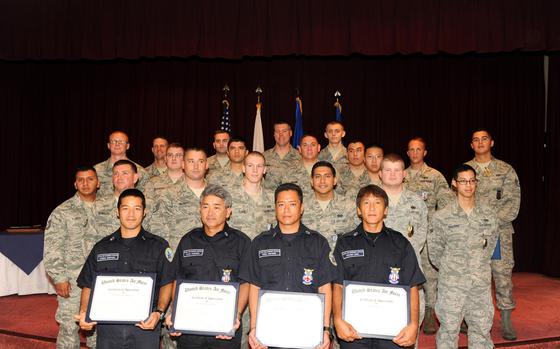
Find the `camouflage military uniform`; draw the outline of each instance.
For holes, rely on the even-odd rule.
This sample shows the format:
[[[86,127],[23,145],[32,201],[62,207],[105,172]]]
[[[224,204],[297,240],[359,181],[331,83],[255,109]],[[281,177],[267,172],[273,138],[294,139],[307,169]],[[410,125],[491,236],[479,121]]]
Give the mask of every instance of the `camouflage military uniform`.
[[[344,195],[352,199],[355,199],[361,187],[355,187],[349,187],[344,191]],[[366,169],[366,174],[361,176],[360,175],[360,179],[363,176],[365,177],[359,180],[367,181],[368,182],[364,185],[362,187],[368,185],[372,184],[377,186],[382,187],[382,183],[380,179],[375,181],[372,181]]]
[[[180,186],[181,182],[185,182],[185,176],[183,175],[174,182],[167,173],[166,173],[159,176],[153,177],[148,181],[144,188],[143,192],[146,198],[146,210],[147,214],[145,220],[150,220],[152,212],[159,199],[160,196],[164,194],[165,191],[170,190],[175,186]]]
[[[464,317],[468,327],[468,347],[473,349],[482,348],[494,348],[490,335],[494,312],[491,293],[491,264],[490,260],[498,237],[497,229],[498,225],[496,216],[491,208],[478,203],[468,216],[456,201],[435,213],[433,217],[433,233],[428,236],[428,248],[431,262],[439,269],[438,292],[435,310],[441,323],[436,339],[438,348],[457,348],[460,325]]]
[[[303,192],[304,198],[311,196],[313,194],[313,190],[311,186],[311,172],[308,171],[301,160],[298,162],[285,172],[281,182],[284,183],[293,183],[297,184],[301,188]]]
[[[155,164],[156,163],[152,163],[152,164],[145,168],[145,170],[148,175],[150,179],[164,174],[167,173],[167,168],[166,168],[161,172]]]
[[[227,167],[229,164],[229,158],[228,160],[224,165],[224,167],[223,168],[221,164],[218,160],[218,159],[217,155],[213,155],[207,158],[208,169],[207,172],[209,174],[213,172],[214,171],[222,169],[225,167]]]
[[[372,184],[367,170],[365,167],[360,177],[356,177],[348,165],[337,172],[337,192],[347,194],[357,193],[363,187]]]
[[[88,250],[91,250],[96,243],[101,239],[111,234],[120,228],[120,222],[117,213],[117,207],[118,199],[112,192],[110,195],[98,196],[94,205],[94,221],[96,230],[94,235],[87,235],[85,238],[85,242]]]
[[[94,167],[97,173],[98,178],[100,185],[97,195],[108,195],[113,192],[114,188],[113,189],[112,177],[113,173],[112,172],[113,163],[111,163],[111,158],[107,159],[107,160],[97,164]],[[150,177],[143,167],[135,163],[137,167],[137,172],[139,176],[138,182],[135,187],[142,190]]]
[[[361,222],[357,215],[356,202],[335,192],[333,198],[329,203],[324,211],[321,207],[314,193],[306,198],[304,198],[304,213],[302,217],[302,222],[309,228],[318,232],[326,238],[331,249],[330,257],[334,264],[334,259],[332,254],[339,234],[349,232],[354,229]]]
[[[265,176],[271,187],[274,187],[280,184],[283,178],[285,173],[292,167],[296,165],[301,159],[300,153],[295,149],[291,147],[288,153],[282,159],[278,154],[273,147],[267,150],[262,154],[265,156],[267,171]]]
[[[411,191],[405,188],[402,192],[398,203],[394,206],[390,203],[387,216],[384,220],[386,226],[394,230],[399,232],[409,240],[416,254],[419,266],[421,263],[421,258],[420,254],[426,243],[428,226],[428,210],[421,198]],[[422,323],[425,315],[425,296],[422,286],[419,290],[419,327]]]
[[[59,331],[57,339],[57,348],[80,348],[79,328],[73,316],[79,313],[81,289],[76,285],[76,280],[89,253],[89,249],[85,246],[85,235],[96,235],[92,218],[93,212],[93,205],[89,206],[82,201],[77,192],[74,196],[55,208],[48,219],[44,236],[44,264],[47,273],[54,283],[70,282],[70,294],[69,298],[57,297],[58,306],[55,318],[59,325]]]
[[[343,169],[348,167],[347,151],[346,147],[342,146],[342,148],[338,154],[336,160],[333,156],[328,146],[321,150],[318,156],[318,161],[326,161],[331,163],[339,172]]]
[[[238,188],[243,185],[243,177],[244,177],[243,173],[236,174],[232,171],[230,165],[215,171],[211,173],[206,177],[209,184],[214,184],[219,185],[231,192],[233,189]]]
[[[512,272],[514,265],[514,261],[512,241],[513,228],[512,221],[516,219],[520,206],[520,199],[521,195],[518,177],[513,167],[503,161],[493,158],[492,159],[486,170],[482,170],[473,159],[467,163],[476,170],[476,176],[478,181],[476,193],[477,199],[489,206],[496,212],[499,224],[499,233],[501,253],[501,259],[492,261],[491,267],[494,280],[497,305],[498,309],[503,310],[511,310],[515,308],[515,303],[513,296]]]
[[[170,248],[175,251],[181,238],[192,229],[201,225],[200,214],[199,210],[200,204],[200,199],[188,186],[185,181],[180,181],[179,184],[175,185],[168,190],[165,190],[158,198],[157,202],[154,207],[149,221],[143,224],[146,229],[154,234],[162,237],[169,242]]]
[[[257,202],[250,196],[245,191],[242,186],[230,191],[233,199],[232,208],[232,214],[228,222],[229,226],[239,230],[246,234],[249,238],[254,239],[260,233],[271,228],[276,223],[274,197],[273,193],[263,188],[259,196]]]
[[[431,219],[436,209],[441,209],[449,202],[455,200],[455,196],[451,190],[445,178],[440,172],[424,163],[421,169],[414,175],[410,167],[406,169],[405,185],[407,189],[415,193],[423,199],[428,209],[428,224],[431,225]],[[429,261],[427,248],[421,250],[421,264],[426,280],[423,286],[425,293],[427,306],[431,308],[435,306],[437,291],[437,271]],[[427,233],[430,234],[430,228]]]

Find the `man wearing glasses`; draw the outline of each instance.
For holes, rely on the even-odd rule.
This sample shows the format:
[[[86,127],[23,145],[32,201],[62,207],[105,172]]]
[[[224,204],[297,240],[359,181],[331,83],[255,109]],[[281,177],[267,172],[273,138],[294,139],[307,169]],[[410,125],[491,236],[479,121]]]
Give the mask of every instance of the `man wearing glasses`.
[[[128,159],[126,153],[130,146],[129,140],[127,134],[121,131],[115,131],[109,135],[107,146],[110,152],[110,157],[106,160],[95,165],[94,167],[97,173],[100,185],[100,189],[98,190],[97,195],[102,196],[112,194],[113,190],[112,184],[113,166],[118,160],[123,160]],[[142,189],[150,177],[142,166],[135,163],[139,174],[139,180],[137,186],[138,189]]]
[[[437,348],[457,348],[459,331],[462,320],[465,319],[468,326],[468,348],[494,348],[490,334],[494,311],[491,293],[491,259],[498,237],[498,219],[493,209],[476,199],[477,179],[475,170],[470,165],[462,164],[453,172],[452,187],[457,192],[457,199],[449,204],[441,210],[436,211],[433,217],[433,233],[428,235],[428,248],[430,260],[439,270],[438,291],[435,309],[440,325],[436,338]]]
[[[513,296],[512,272],[514,265],[514,260],[512,242],[512,236],[514,232],[512,221],[516,219],[520,206],[520,186],[518,177],[512,166],[503,161],[497,159],[492,156],[491,150],[494,145],[494,141],[489,131],[484,129],[478,129],[472,134],[471,147],[475,154],[475,158],[466,163],[474,168],[479,181],[477,187],[477,198],[491,207],[498,217],[499,229],[499,240],[500,258],[492,260],[491,268],[495,286],[496,304],[501,313],[501,322],[502,338],[514,341],[517,337],[511,322],[511,312],[515,307]]]

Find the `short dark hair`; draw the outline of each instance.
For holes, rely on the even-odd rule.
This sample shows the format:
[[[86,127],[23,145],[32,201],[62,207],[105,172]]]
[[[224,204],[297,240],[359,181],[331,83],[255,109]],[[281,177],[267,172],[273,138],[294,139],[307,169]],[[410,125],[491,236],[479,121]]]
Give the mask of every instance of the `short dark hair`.
[[[123,191],[120,195],[118,199],[117,208],[120,208],[123,199],[127,197],[135,197],[140,198],[142,203],[142,206],[145,210],[146,206],[146,200],[144,195],[141,190],[134,188],[130,188],[132,189],[127,189]]]
[[[489,129],[482,127],[481,127],[474,129],[471,133],[471,142],[472,140],[472,135],[477,132],[486,132],[490,138],[491,139],[493,139],[491,132],[490,133]]]
[[[299,144],[301,145],[302,140],[306,137],[313,137],[318,143],[318,138],[316,136],[312,134],[307,133],[303,135],[300,139],[300,140]]]
[[[205,157],[207,157],[206,151],[203,149],[198,147],[190,146],[192,147],[184,148],[184,158],[187,154],[187,153],[191,151],[200,152],[204,153]]]
[[[325,125],[325,131],[326,129],[329,125],[340,125],[344,130],[344,126],[342,122],[337,120],[333,120],[329,122]]]
[[[311,173],[311,176],[312,178],[315,173],[316,168],[321,167],[326,167],[330,169],[332,169],[331,170],[333,177],[336,177],[336,172],[335,168],[330,162],[326,161],[319,161],[313,165]]]
[[[125,165],[129,165],[133,171],[134,173],[138,173],[138,169],[136,164],[133,162],[127,159],[123,159],[116,161],[113,165],[113,170],[116,166]]]
[[[228,142],[228,150],[231,143],[238,142],[239,142],[243,143],[246,148],[247,148],[247,144],[245,140],[241,138],[230,138]]]
[[[93,165],[81,165],[77,167],[75,171],[75,176],[79,172],[93,171],[96,175],[97,177],[97,172]]]
[[[370,143],[366,145],[365,146],[364,152],[371,148],[377,148],[381,149],[384,154],[384,151],[383,146],[379,143]]]
[[[474,168],[467,164],[460,164],[454,169],[452,178],[455,180],[459,179],[458,178],[458,175],[463,172],[471,171],[475,174],[474,175],[476,179],[476,172]]]
[[[273,127],[273,128],[277,125],[281,125],[285,124],[288,125],[289,129],[292,130],[291,124],[285,120],[281,120],[274,122]]]
[[[231,135],[229,131],[222,129],[218,129],[214,131],[214,137],[219,134],[225,133],[229,135],[231,138]]]
[[[302,190],[300,186],[294,183],[284,183],[279,185],[276,189],[274,195],[274,197],[275,203],[279,194],[280,193],[286,191],[295,191],[298,195],[300,202],[303,202],[303,194]]]
[[[358,192],[356,199],[356,203],[357,207],[359,207],[364,196],[371,195],[375,197],[383,199],[386,208],[387,206],[388,208],[389,201],[387,193],[380,187],[376,185],[372,184],[366,186],[361,188]]]

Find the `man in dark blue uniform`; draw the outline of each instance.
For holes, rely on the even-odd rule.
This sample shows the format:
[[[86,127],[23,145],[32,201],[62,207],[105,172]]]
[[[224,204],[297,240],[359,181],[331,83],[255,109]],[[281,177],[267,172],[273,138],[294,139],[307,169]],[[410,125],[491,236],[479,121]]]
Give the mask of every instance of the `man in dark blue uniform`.
[[[167,242],[163,239],[146,231],[142,227],[142,221],[145,215],[145,198],[141,191],[134,189],[127,189],[120,194],[118,201],[118,215],[121,227],[112,234],[99,241],[93,248],[78,278],[77,283],[82,289],[80,309],[80,313],[77,317],[80,323],[80,327],[85,330],[90,330],[97,325],[97,349],[127,348],[144,349],[159,349],[160,329],[159,322],[170,301],[174,275],[171,262],[173,254]],[[99,324],[86,322],[85,317],[91,291],[97,273],[153,273],[157,274],[153,310],[147,319],[134,325],[124,324]]]
[[[334,282],[333,297],[333,305],[334,323],[341,348],[357,348],[361,349],[386,348],[396,348],[414,345],[417,337],[418,329],[419,303],[418,285],[424,283],[425,279],[419,267],[413,247],[402,234],[384,226],[383,220],[387,213],[388,207],[388,197],[384,190],[375,185],[369,185],[360,189],[356,201],[358,214],[363,222],[354,230],[343,235],[337,241],[334,254],[337,265],[338,276]],[[362,339],[352,325],[342,319],[343,285],[343,280],[373,283],[397,284],[410,286],[410,322],[393,340],[379,339]]]
[[[179,336],[177,342],[179,349],[203,349],[207,348],[226,349],[240,348],[241,342],[241,332],[240,319],[247,304],[249,285],[238,278],[239,271],[242,261],[250,246],[250,239],[240,231],[229,227],[225,222],[231,214],[232,199],[230,194],[219,185],[208,185],[201,195],[200,214],[203,226],[192,230],[182,237],[179,244],[173,261],[176,272],[176,279],[204,281],[240,282],[238,301],[236,330],[235,337],[220,336],[214,337],[198,335],[188,335],[177,333],[172,333],[173,336]],[[170,313],[165,321],[168,326],[172,325]]]
[[[327,349],[330,345],[329,331],[331,314],[332,294],[331,283],[336,275],[336,271],[329,259],[330,248],[326,239],[320,234],[305,227],[301,222],[301,216],[303,212],[303,195],[300,187],[292,183],[287,183],[279,185],[275,192],[275,204],[276,216],[278,223],[276,227],[262,233],[252,241],[247,263],[242,266],[240,277],[250,283],[249,300],[251,319],[251,329],[249,335],[249,343],[253,349],[266,348],[256,339],[255,332],[259,289],[278,291],[300,292],[307,293],[321,293],[325,295],[325,303],[324,322],[325,330],[321,349]]]

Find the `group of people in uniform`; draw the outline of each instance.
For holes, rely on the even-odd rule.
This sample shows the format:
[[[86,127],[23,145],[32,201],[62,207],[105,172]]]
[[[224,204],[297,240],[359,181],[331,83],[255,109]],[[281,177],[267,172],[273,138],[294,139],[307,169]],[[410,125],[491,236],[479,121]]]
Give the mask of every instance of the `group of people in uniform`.
[[[325,294],[324,340],[321,349],[337,346],[344,348],[396,348],[417,345],[419,330],[436,335],[437,348],[457,348],[459,331],[467,331],[470,348],[493,348],[490,332],[494,311],[491,289],[494,279],[497,308],[501,311],[501,335],[508,340],[517,339],[510,317],[515,305],[512,292],[512,222],[517,216],[520,203],[520,185],[515,171],[510,165],[492,156],[493,139],[488,129],[474,130],[470,144],[475,158],[457,167],[449,185],[442,174],[425,163],[427,152],[425,139],[417,137],[408,141],[409,167],[397,153],[386,153],[381,145],[353,139],[344,145],[345,130],[341,121],[328,122],[324,135],[329,144],[322,150],[317,136],[304,134],[297,149],[291,146],[292,129],[288,122],[274,123],[275,146],[263,153],[248,150],[245,141],[219,129],[213,136],[214,155],[208,157],[203,149],[169,142],[163,137],[155,137],[151,148],[155,161],[145,169],[128,158],[129,138],[122,130],[111,133],[107,142],[110,158],[96,165],[77,168],[75,175],[76,194],[56,208],[49,217],[45,231],[44,265],[59,297],[56,319],[59,324],[57,348],[80,348],[79,328],[87,332],[88,347],[107,348],[244,348],[264,348],[255,335],[259,289],[278,291],[309,292]],[[235,335],[215,337],[170,333],[174,283],[183,280],[240,282]],[[393,340],[362,338],[342,316],[344,280],[410,286],[411,321]],[[87,323],[85,316],[95,274],[103,272],[157,273],[154,309],[149,317],[134,326]]]

